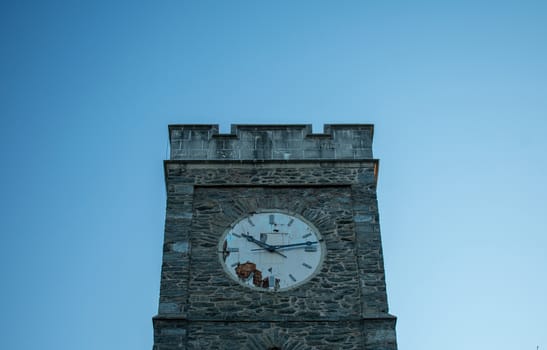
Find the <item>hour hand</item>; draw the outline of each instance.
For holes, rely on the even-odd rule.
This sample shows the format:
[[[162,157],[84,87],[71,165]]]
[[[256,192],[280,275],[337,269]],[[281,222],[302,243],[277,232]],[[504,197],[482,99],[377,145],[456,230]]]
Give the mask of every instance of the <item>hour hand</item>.
[[[245,238],[248,241],[256,244],[266,249],[274,249],[273,246],[270,245],[266,243],[256,239],[251,235],[249,234],[241,234],[241,236]]]

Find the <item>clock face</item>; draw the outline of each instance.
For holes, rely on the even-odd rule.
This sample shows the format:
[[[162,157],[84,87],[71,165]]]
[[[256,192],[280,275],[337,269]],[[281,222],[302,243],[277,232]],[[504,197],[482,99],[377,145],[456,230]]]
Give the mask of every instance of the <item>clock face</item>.
[[[317,230],[312,225],[297,217],[280,212],[270,211],[252,214],[236,222],[222,237],[219,243],[219,255],[224,268],[232,278],[251,288],[266,291],[282,291],[301,284],[310,279],[318,269],[322,261],[324,244]]]

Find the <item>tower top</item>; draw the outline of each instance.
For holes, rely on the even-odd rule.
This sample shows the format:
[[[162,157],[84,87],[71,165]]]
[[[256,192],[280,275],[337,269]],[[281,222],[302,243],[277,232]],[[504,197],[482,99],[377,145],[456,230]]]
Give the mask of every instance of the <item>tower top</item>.
[[[312,124],[232,124],[230,134],[220,134],[218,124],[178,124],[169,126],[170,152],[170,160],[281,160],[304,159],[372,159],[372,143],[374,127],[372,124],[325,124],[323,133],[312,133]]]

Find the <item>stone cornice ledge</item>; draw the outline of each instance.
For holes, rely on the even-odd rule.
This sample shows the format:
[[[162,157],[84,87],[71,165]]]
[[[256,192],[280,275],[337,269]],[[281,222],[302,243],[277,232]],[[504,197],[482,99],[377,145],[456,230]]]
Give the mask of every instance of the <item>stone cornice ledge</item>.
[[[226,319],[222,320],[214,319],[202,319],[190,318],[174,315],[157,315],[153,317],[153,321],[172,320],[191,322],[230,322],[245,323],[268,322],[285,322],[289,323],[308,322],[351,322],[370,321],[374,321],[395,320],[398,318],[390,314],[385,314],[383,315],[369,316],[357,318],[337,319],[303,319],[295,320],[279,319],[241,320]]]

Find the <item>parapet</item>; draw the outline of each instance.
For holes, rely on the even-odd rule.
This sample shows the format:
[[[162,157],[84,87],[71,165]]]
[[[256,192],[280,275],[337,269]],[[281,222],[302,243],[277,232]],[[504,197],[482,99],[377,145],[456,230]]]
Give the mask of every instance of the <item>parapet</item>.
[[[372,159],[373,124],[324,124],[324,133],[312,133],[312,124],[304,124],[286,125],[281,124],[261,125],[235,124],[231,125],[231,134],[220,134],[218,124],[182,124],[169,126],[170,148],[170,160],[303,160],[324,159],[328,160],[343,159]]]

